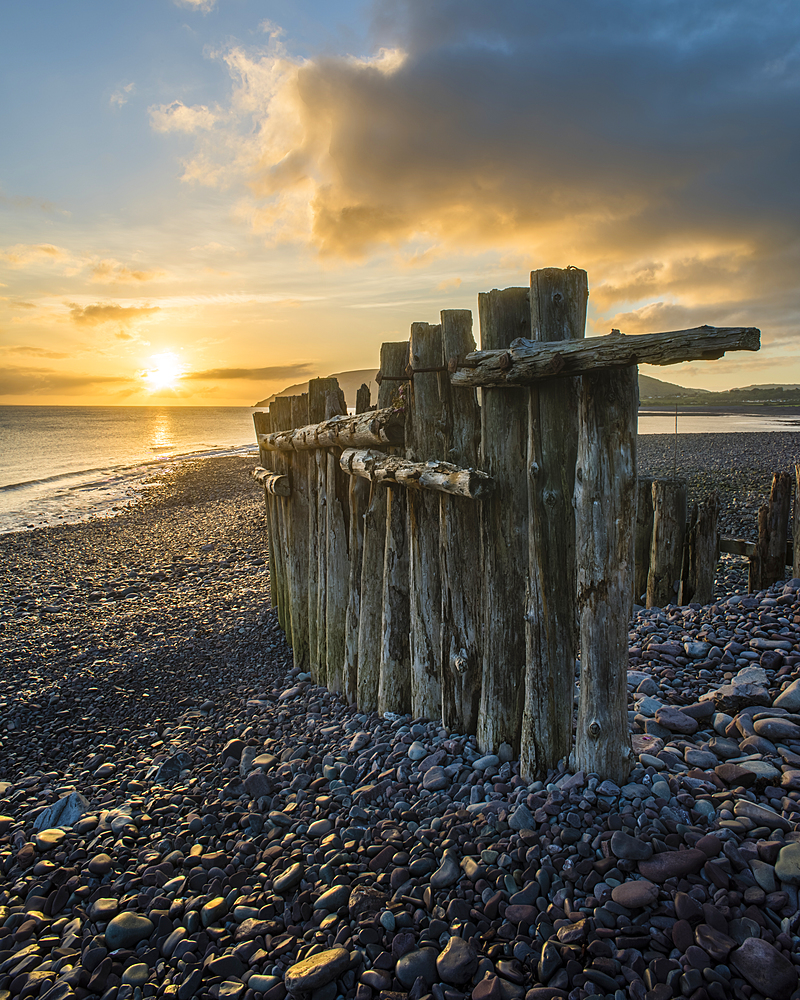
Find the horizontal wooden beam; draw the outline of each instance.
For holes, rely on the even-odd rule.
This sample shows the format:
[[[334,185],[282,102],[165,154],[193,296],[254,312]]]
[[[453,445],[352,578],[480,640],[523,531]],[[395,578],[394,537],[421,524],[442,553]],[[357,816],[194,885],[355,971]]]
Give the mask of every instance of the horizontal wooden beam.
[[[760,331],[755,328],[718,328],[704,326],[687,330],[626,336],[616,331],[607,336],[570,341],[536,342],[521,338],[514,341],[509,349],[498,351],[477,351],[467,355],[465,359],[456,363],[450,377],[451,384],[458,386],[487,386],[496,387],[529,385],[548,378],[574,376],[606,368],[626,367],[637,364],[667,365],[686,361],[719,359],[728,351],[737,350],[757,351],[760,347]]]
[[[352,416],[336,416],[317,424],[270,433],[257,433],[259,446],[269,451],[304,451],[335,447],[346,448],[372,448],[403,447],[405,436],[405,414],[395,409],[387,408],[382,410],[370,411]]]
[[[485,473],[471,469],[461,469],[449,463],[437,461],[421,462],[408,461],[399,457],[369,450],[346,449],[340,457],[341,468],[347,473],[376,483],[388,485],[401,485],[411,489],[430,490],[473,499],[482,499],[490,495],[495,487],[495,481]]]
[[[734,554],[752,558],[755,553],[756,543],[744,539],[725,536],[719,536],[719,551],[722,553]],[[785,559],[786,565],[793,565],[793,543],[788,541],[786,547]]]
[[[251,474],[254,479],[264,486],[266,492],[272,495],[287,497],[291,495],[291,488],[288,477],[265,469],[259,466],[253,469]]]

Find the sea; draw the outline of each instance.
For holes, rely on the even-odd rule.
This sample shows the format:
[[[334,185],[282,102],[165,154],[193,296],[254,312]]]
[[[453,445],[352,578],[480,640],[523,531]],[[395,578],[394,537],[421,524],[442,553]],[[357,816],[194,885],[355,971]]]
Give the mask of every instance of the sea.
[[[76,522],[92,517],[109,517],[133,502],[176,463],[192,458],[231,455],[258,455],[251,407],[0,406],[0,534],[43,526]]]
[[[0,534],[49,525],[78,522],[91,517],[109,517],[134,501],[176,463],[195,458],[227,455],[258,456],[251,407],[170,407],[0,406]],[[800,412],[764,411],[757,413],[717,411],[679,411],[677,415],[677,433],[732,433],[797,431],[800,427]],[[676,413],[668,409],[639,410],[639,434],[672,434],[676,432]]]

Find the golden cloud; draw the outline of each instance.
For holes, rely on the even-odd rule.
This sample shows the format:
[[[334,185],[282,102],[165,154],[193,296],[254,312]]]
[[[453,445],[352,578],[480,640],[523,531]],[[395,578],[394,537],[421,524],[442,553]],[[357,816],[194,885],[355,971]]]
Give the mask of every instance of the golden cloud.
[[[17,244],[0,252],[0,260],[4,260],[14,268],[19,268],[31,263],[43,261],[50,262],[67,259],[69,255],[67,251],[55,245],[42,243],[43,244]]]
[[[158,269],[141,270],[130,268],[113,259],[103,259],[91,265],[91,280],[95,282],[110,283],[142,283],[154,280],[165,276],[166,272]]]
[[[97,304],[81,307],[76,304],[70,304],[70,317],[75,324],[83,326],[96,326],[107,323],[113,322],[125,327],[141,319],[146,319],[160,311],[160,307],[124,307],[111,303]]]
[[[182,101],[177,100],[168,105],[153,105],[148,109],[152,127],[159,132],[169,132],[174,131],[192,133],[212,129],[219,119],[209,108],[203,105],[189,106],[184,105]]]

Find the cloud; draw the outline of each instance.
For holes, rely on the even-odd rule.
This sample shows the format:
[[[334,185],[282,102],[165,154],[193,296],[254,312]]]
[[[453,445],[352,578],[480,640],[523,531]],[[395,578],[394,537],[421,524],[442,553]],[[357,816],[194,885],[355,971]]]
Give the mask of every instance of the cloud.
[[[53,214],[59,211],[52,202],[42,199],[34,198],[30,196],[8,196],[0,191],[0,205],[4,205],[16,209],[37,209],[47,214]]]
[[[146,319],[160,311],[160,307],[124,307],[111,303],[91,305],[84,307],[69,302],[70,317],[75,324],[82,326],[95,326],[111,322],[117,323],[124,328],[141,319]]]
[[[110,283],[142,283],[158,279],[165,276],[166,272],[158,269],[140,270],[130,268],[113,259],[103,259],[91,265],[91,280],[95,282]]]
[[[0,252],[0,260],[6,261],[11,267],[20,268],[32,263],[62,261],[68,259],[69,255],[67,251],[52,244],[17,244]]]
[[[118,384],[131,382],[131,379],[120,376],[98,375],[83,373],[65,373],[43,368],[5,367],[0,370],[0,396],[35,395],[61,395],[84,394],[87,389],[93,386]]]
[[[135,83],[131,82],[116,90],[112,94],[110,98],[110,103],[112,106],[121,107],[127,103],[130,97],[135,91]]]
[[[306,363],[258,368],[218,368],[188,373],[183,377],[187,379],[216,381],[223,380],[240,380],[263,381],[267,380],[295,378],[306,374],[311,370],[312,366]]]
[[[156,131],[164,133],[174,131],[192,133],[211,130],[220,118],[204,105],[187,106],[179,99],[167,105],[153,105],[148,110],[152,126]]]
[[[63,359],[71,356],[66,353],[52,351],[47,349],[23,345],[9,346],[2,349],[7,353],[11,353],[22,354],[51,359]]]
[[[700,6],[655,0],[643,11],[634,0],[531,2],[375,0],[372,52],[364,57],[322,55],[302,59],[291,54],[273,24],[263,48],[234,46],[221,55],[232,80],[230,99],[213,113],[213,133],[193,124],[192,110],[176,104],[196,142],[183,173],[184,180],[238,191],[237,215],[267,240],[303,244],[333,259],[358,260],[375,253],[524,254],[531,266],[574,264],[590,271],[591,309],[608,317],[670,300],[717,323],[706,311],[731,302],[755,324],[788,331],[800,318],[795,276],[800,268],[800,189],[796,182],[800,132],[792,127],[800,94],[800,7],[773,0],[755,6],[742,0],[712,0]]]
[[[183,6],[206,13],[210,12],[214,7],[216,3],[216,0],[175,0],[178,5]]]

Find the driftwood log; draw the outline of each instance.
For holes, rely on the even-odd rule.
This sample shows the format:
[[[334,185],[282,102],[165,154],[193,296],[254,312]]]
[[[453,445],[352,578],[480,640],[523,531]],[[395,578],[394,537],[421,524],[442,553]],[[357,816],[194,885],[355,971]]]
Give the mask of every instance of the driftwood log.
[[[260,483],[268,494],[275,496],[282,496],[287,497],[291,495],[291,489],[289,478],[267,470],[260,466],[256,466],[252,473],[253,478]]]
[[[461,469],[446,462],[430,461],[422,463],[409,461],[396,456],[388,456],[384,453],[367,449],[347,449],[341,453],[340,461],[341,467],[346,473],[383,485],[400,485],[410,489],[435,491],[473,500],[486,498],[494,491],[495,483],[487,474],[471,469]]]
[[[391,407],[349,416],[345,413],[307,426],[259,436],[259,446],[266,451],[298,451],[337,447],[342,449],[350,447],[369,448],[402,447],[404,443],[404,415]]]
[[[458,366],[451,376],[452,385],[475,386],[509,386],[528,385],[545,379],[578,375],[604,368],[619,368],[641,363],[666,365],[687,361],[716,359],[733,350],[758,351],[760,346],[760,330],[748,327],[718,328],[702,326],[686,330],[628,336],[615,331],[604,337],[588,338],[579,343],[568,341],[543,345],[524,338],[517,340],[506,350],[479,351],[468,355]]]

